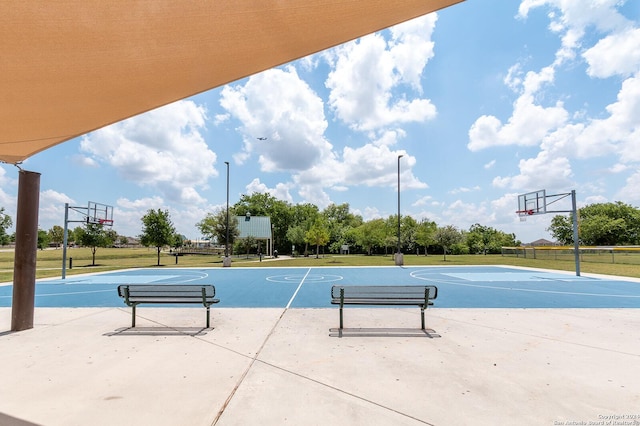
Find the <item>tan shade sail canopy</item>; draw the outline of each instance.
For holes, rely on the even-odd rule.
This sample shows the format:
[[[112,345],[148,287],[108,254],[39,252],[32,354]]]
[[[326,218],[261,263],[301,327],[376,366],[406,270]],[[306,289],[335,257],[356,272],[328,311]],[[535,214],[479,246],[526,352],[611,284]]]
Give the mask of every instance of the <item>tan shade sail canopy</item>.
[[[0,162],[17,163],[49,147],[107,125],[184,98],[448,6],[462,0],[108,0],[3,0],[0,5]]]

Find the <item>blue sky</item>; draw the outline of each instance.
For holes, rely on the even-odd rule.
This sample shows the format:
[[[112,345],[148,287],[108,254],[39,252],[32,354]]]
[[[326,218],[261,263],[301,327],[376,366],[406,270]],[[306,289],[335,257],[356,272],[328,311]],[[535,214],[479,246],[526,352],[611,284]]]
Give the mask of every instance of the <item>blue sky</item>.
[[[59,145],[29,158],[21,167],[41,173],[40,228],[63,225],[65,202],[81,207],[92,201],[114,205],[114,228],[120,235],[139,235],[142,215],[150,208],[168,209],[179,232],[190,238],[199,238],[195,223],[226,204],[226,161],[230,161],[230,203],[235,203],[243,193],[266,192],[291,203],[311,202],[323,208],[332,203],[349,203],[352,211],[367,220],[397,213],[397,156],[401,155],[401,213],[465,229],[476,222],[515,234],[523,243],[547,237],[552,214],[534,216],[522,223],[515,213],[518,194],[546,188],[548,195],[576,191],[579,205],[618,201],[640,206],[640,2],[612,0],[567,0],[469,1],[132,118]],[[12,165],[0,164],[0,204],[15,219],[18,169]],[[553,207],[559,211],[571,208],[562,202]]]

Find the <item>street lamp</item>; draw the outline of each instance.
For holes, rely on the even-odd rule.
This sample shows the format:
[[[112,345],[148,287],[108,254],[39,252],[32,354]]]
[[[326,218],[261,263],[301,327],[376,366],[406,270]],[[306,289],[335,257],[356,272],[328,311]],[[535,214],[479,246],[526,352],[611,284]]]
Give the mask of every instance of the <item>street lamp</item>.
[[[231,266],[229,255],[229,162],[225,162],[226,166],[226,190],[227,188],[226,197],[226,229],[225,252],[225,257],[222,265],[226,267]]]
[[[395,260],[396,265],[403,265],[403,257],[401,253],[400,242],[401,235],[400,230],[401,221],[400,220],[400,160],[403,156],[402,154],[397,156],[397,169],[398,191],[398,216],[397,221],[398,219],[397,230],[397,250]]]

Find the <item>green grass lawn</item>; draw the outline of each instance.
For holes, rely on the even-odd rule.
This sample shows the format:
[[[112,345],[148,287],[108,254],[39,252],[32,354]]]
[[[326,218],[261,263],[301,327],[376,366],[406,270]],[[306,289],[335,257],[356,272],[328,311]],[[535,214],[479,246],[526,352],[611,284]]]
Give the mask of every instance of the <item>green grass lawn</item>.
[[[99,248],[96,253],[96,264],[92,266],[92,257],[91,250],[87,248],[72,248],[67,251],[67,259],[73,258],[73,268],[69,269],[68,260],[66,272],[67,276],[92,272],[99,272],[132,268],[157,267],[157,253],[155,248]],[[518,266],[569,271],[575,271],[575,263],[571,260],[528,259],[495,255],[447,255],[445,262],[442,255],[421,256],[405,254],[404,259],[405,266],[433,265],[437,266],[480,265],[497,265]],[[281,257],[276,260],[265,259],[261,262],[255,257],[238,256],[233,258],[233,265],[246,267],[331,266],[395,266],[393,256],[335,255],[328,255],[317,257],[301,257],[291,258]],[[193,255],[179,256],[177,265],[176,258],[167,252],[162,252],[160,258],[161,267],[222,267],[222,257],[213,255]],[[62,249],[38,251],[36,278],[60,277],[62,265]],[[581,272],[640,278],[640,269],[638,265],[581,262]],[[13,281],[14,255],[13,251],[0,251],[0,282],[9,282]]]

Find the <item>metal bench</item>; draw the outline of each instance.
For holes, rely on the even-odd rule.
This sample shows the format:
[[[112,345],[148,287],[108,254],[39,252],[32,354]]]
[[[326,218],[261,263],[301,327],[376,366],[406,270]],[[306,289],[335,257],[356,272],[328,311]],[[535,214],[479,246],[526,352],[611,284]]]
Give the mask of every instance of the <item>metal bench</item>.
[[[340,331],[343,331],[343,309],[344,305],[404,305],[419,306],[421,310],[421,329],[425,331],[425,310],[429,305],[433,305],[433,300],[437,298],[438,288],[434,286],[394,286],[386,285],[364,286],[346,286],[334,285],[331,290],[331,303],[340,305]]]
[[[118,286],[118,293],[120,297],[124,298],[124,302],[132,308],[132,327],[135,327],[136,306],[140,304],[202,304],[206,309],[206,327],[210,328],[210,305],[220,302],[215,297],[215,287],[212,285],[169,285],[127,284]]]

